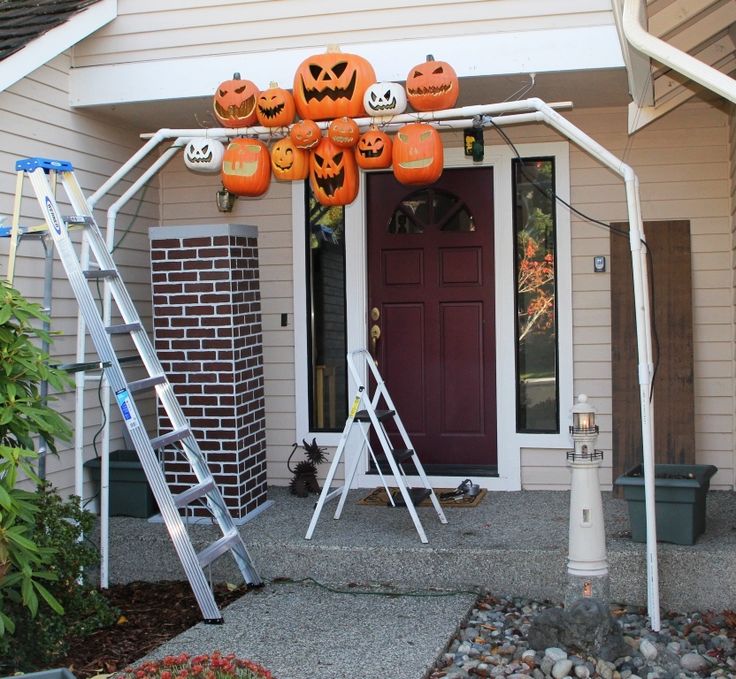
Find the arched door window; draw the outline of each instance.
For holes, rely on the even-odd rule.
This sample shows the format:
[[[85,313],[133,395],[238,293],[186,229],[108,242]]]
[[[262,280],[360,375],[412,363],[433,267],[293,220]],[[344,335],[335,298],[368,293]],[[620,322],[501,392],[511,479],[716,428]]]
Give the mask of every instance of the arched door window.
[[[401,201],[394,212],[388,224],[388,232],[392,234],[419,234],[433,230],[460,232],[468,232],[475,231],[475,226],[472,215],[464,202],[451,192],[442,189],[426,188],[414,192]]]

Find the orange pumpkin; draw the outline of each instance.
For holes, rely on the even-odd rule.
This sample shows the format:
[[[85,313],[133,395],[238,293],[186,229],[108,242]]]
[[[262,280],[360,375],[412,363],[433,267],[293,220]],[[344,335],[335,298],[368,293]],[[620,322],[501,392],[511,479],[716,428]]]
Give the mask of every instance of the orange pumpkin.
[[[290,137],[296,148],[307,150],[317,145],[321,138],[321,131],[318,125],[312,120],[307,119],[296,122],[290,129]]]
[[[218,86],[214,98],[213,106],[215,116],[222,126],[230,128],[244,127],[254,124],[256,120],[256,104],[259,93],[257,86],[252,81],[240,79],[240,74],[236,72],[231,80],[224,81]]]
[[[402,184],[415,185],[422,185],[434,183],[441,175],[443,167],[443,148],[440,136],[436,129],[424,123],[410,123],[399,129],[393,142],[392,154],[393,172],[397,180]]]
[[[352,152],[336,146],[329,138],[324,137],[310,155],[310,183],[314,196],[321,204],[329,206],[336,205],[345,205],[351,203],[357,196],[359,184],[358,172],[355,158]]]
[[[290,125],[293,121],[295,116],[295,106],[293,97],[289,91],[278,87],[277,82],[271,82],[268,89],[260,93],[257,100],[256,111],[258,122],[265,127],[282,127]]]
[[[342,148],[349,148],[354,146],[358,141],[360,135],[360,131],[356,122],[351,118],[343,116],[332,121],[328,128],[328,136],[335,145]]]
[[[447,62],[435,61],[432,55],[427,55],[427,61],[412,68],[407,77],[406,84],[406,91],[409,104],[417,111],[431,111],[452,108],[457,101],[459,94],[459,84],[456,72]]]
[[[326,53],[312,56],[303,61],[296,70],[293,91],[297,111],[300,117],[316,120],[327,120],[342,116],[357,117],[363,115],[363,98],[366,88],[376,81],[375,71],[366,59],[358,55],[341,53],[337,47],[331,46]]]
[[[246,138],[234,138],[225,150],[221,175],[223,185],[229,192],[242,196],[259,196],[266,192],[270,184],[271,170],[270,156],[267,145],[258,139]]]
[[[361,135],[355,148],[355,156],[358,166],[364,169],[377,169],[390,167],[392,162],[392,141],[389,135],[373,127]]]
[[[274,177],[278,180],[288,181],[299,180],[303,180],[308,176],[309,168],[309,156],[308,152],[295,147],[293,143],[289,137],[284,137],[273,145],[271,152],[271,165]]]

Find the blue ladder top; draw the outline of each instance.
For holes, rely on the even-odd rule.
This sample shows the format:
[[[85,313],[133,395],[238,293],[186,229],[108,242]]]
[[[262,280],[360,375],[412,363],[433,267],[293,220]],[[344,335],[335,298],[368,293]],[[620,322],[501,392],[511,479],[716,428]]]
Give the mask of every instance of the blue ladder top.
[[[51,170],[64,172],[73,171],[73,166],[71,162],[62,160],[57,160],[38,157],[33,157],[25,159],[17,160],[15,166],[16,171],[32,171],[38,168],[42,168],[47,172]]]

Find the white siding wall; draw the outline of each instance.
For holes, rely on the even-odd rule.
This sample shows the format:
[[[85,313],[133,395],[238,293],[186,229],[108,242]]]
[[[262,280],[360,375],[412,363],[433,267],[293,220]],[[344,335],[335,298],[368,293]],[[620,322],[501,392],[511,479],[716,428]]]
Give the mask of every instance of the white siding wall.
[[[134,131],[98,120],[92,113],[73,112],[68,104],[69,55],[65,53],[15,84],[0,94],[0,215],[5,215],[9,225],[15,189],[15,160],[26,157],[39,156],[72,161],[84,193],[89,196],[141,145]],[[146,192],[142,201],[139,193],[118,218],[120,234],[135,222],[115,255],[145,323],[150,320],[150,269],[148,263],[147,227],[158,218],[158,189],[155,185]],[[57,256],[54,267],[52,329],[62,333],[52,348],[52,359],[62,363],[75,361],[77,307]],[[41,302],[43,295],[43,252],[41,243],[28,240],[20,244],[14,285],[30,300]],[[73,452],[67,448],[56,458],[48,457],[48,479],[63,492],[72,492],[74,483]],[[91,438],[100,425],[101,415],[94,387],[89,386],[85,410],[86,456],[92,457]],[[25,181],[21,223],[41,223],[40,213],[30,182]],[[7,270],[9,239],[3,237],[0,241],[0,275],[5,278]],[[74,399],[63,395],[57,408],[73,419]],[[112,449],[120,446],[121,427],[116,416],[112,431],[117,437]],[[104,212],[97,212],[99,224],[104,225]],[[60,187],[58,196],[65,214],[62,198],[64,192]],[[106,208],[112,200],[103,200],[102,207]],[[119,188],[114,191],[115,199],[122,192]]]
[[[730,118],[730,157],[731,203],[731,258],[732,280],[732,299],[733,321],[736,325],[736,105],[731,107]],[[733,422],[733,439],[734,457],[736,457],[736,421]],[[736,341],[732,345],[732,365],[736,365]],[[732,391],[734,399],[734,404],[736,404],[736,378],[732,386]],[[732,480],[736,489],[736,462],[735,462]],[[736,336],[736,329],[733,334]]]
[[[184,57],[266,51],[299,47],[319,47],[331,43],[343,44],[432,37],[543,29],[611,25],[613,21],[609,0],[560,0],[552,4],[535,0],[494,0],[478,1],[446,0],[406,0],[378,1],[358,0],[348,3],[329,3],[306,0],[251,0],[238,2],[215,0],[118,0],[118,19],[75,47],[75,67]]]

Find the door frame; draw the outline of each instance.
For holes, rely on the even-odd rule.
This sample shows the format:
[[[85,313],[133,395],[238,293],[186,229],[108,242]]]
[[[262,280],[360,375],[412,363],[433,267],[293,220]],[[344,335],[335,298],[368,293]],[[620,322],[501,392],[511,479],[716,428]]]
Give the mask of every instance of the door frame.
[[[572,446],[568,432],[569,410],[573,403],[572,278],[570,211],[558,202],[556,207],[557,253],[557,289],[560,431],[556,434],[529,434],[516,432],[515,398],[502,398],[516,389],[515,361],[506,360],[516,354],[514,325],[513,262],[513,218],[511,166],[516,154],[507,146],[485,146],[484,161],[476,162],[465,156],[462,148],[445,148],[445,168],[493,167],[494,197],[494,243],[496,342],[496,380],[498,476],[473,478],[480,486],[492,490],[520,490],[522,486],[522,456],[527,466],[546,466],[543,459],[549,455],[559,456]],[[304,187],[301,182],[292,182],[294,305],[296,440],[316,438],[321,446],[336,447],[340,438],[340,433],[309,432],[307,336],[304,231],[305,218]],[[363,347],[368,333],[367,224],[365,193],[365,173],[361,170],[358,197],[345,210],[347,329],[348,352]],[[569,142],[548,142],[516,145],[522,157],[551,156],[555,158],[556,193],[566,201],[570,200]],[[376,476],[368,473],[368,455],[365,451],[354,483],[360,487],[375,487]],[[456,487],[463,478],[454,476],[431,476],[435,487]],[[357,386],[349,379],[348,400],[355,394]],[[548,466],[560,467],[560,460],[556,459]],[[415,485],[419,480],[410,475],[408,482]],[[345,458],[349,462],[352,452],[348,450]]]

